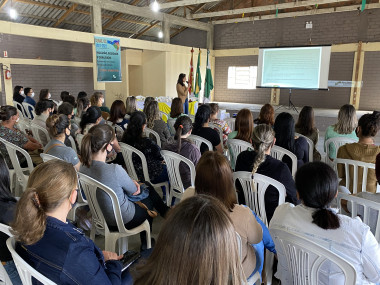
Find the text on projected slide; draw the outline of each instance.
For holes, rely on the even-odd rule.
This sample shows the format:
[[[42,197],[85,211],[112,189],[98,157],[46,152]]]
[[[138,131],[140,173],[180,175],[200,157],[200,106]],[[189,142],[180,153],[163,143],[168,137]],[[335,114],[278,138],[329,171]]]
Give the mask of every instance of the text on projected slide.
[[[267,49],[263,51],[263,69],[261,86],[264,87],[301,88],[313,88],[318,89],[320,82],[321,54],[321,47],[312,48],[308,47],[307,48],[285,49]]]

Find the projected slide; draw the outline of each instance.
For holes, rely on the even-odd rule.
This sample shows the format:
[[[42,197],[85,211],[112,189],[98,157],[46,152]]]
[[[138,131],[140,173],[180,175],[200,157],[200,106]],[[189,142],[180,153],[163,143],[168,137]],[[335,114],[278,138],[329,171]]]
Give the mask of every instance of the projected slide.
[[[329,67],[331,47],[299,47],[295,48],[278,48],[260,49],[259,56],[259,62],[257,84],[258,87],[268,87],[310,89],[327,89]]]

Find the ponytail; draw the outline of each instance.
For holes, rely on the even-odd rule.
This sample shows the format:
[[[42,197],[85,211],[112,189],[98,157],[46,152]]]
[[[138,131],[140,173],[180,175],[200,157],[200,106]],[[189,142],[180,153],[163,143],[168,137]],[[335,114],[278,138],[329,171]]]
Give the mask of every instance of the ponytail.
[[[192,130],[192,123],[191,119],[187,116],[180,116],[176,121],[174,125],[175,131],[176,129],[176,135],[175,133],[174,139],[178,141],[178,153],[180,153],[182,144],[182,141],[181,136],[186,134],[190,131]]]
[[[92,135],[90,132],[83,137],[81,144],[81,158],[80,156],[81,163],[87,167],[90,167],[92,163],[92,148],[91,150]]]
[[[211,113],[211,109],[209,105],[201,105],[198,109],[196,114],[195,116],[195,120],[193,129],[196,130],[200,130],[203,126],[203,125],[209,121]]]
[[[326,230],[329,229],[336,229],[340,227],[340,223],[339,218],[332,210],[326,208],[322,208],[317,210],[312,214],[312,218],[313,218],[312,222],[321,228]]]
[[[254,149],[256,152],[256,156],[254,159],[253,165],[252,174],[256,173],[257,170],[261,163],[265,162],[265,152],[273,145],[274,137],[274,132],[271,126],[266,124],[260,124],[254,128],[252,137],[252,141]]]

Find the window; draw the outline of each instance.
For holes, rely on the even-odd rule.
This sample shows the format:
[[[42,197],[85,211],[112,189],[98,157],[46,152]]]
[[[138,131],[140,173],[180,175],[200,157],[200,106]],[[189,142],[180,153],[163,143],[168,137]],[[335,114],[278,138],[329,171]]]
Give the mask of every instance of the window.
[[[240,67],[230,66],[228,69],[228,89],[256,89],[257,67],[258,66],[254,66]]]

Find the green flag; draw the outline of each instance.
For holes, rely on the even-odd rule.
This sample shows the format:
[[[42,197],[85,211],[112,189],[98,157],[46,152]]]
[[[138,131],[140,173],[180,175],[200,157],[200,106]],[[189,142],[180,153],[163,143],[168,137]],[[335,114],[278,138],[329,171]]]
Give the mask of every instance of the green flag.
[[[202,82],[200,68],[200,63],[201,65],[200,59],[201,51],[199,48],[198,60],[196,74],[195,82],[194,95],[197,97],[199,97],[199,95],[201,88]]]
[[[212,89],[213,91],[214,84],[213,86],[213,81],[211,69],[211,65],[209,59],[209,55],[210,51],[208,49],[207,54],[207,59],[206,74],[205,79],[204,98],[204,103],[207,99],[207,101],[210,101],[210,95]]]

